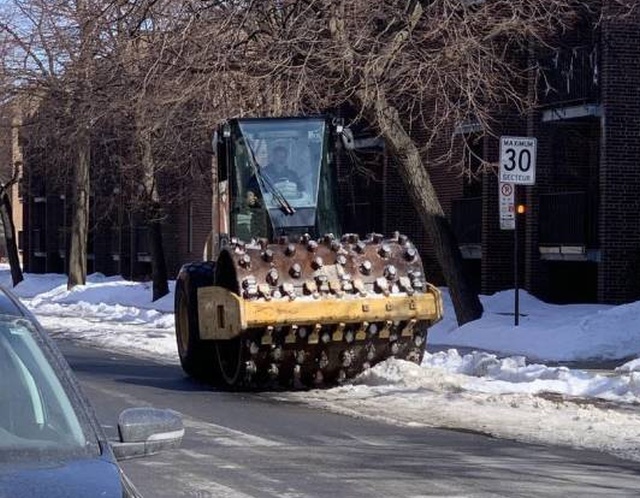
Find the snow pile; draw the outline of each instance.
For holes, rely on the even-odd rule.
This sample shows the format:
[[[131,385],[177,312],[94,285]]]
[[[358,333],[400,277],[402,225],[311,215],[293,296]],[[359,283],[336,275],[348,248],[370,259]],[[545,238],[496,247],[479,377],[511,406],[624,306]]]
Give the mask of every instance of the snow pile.
[[[381,363],[359,377],[352,383],[334,389],[278,395],[281,400],[307,403],[319,408],[359,417],[364,417],[407,426],[441,427],[476,431],[510,439],[545,444],[556,444],[607,451],[622,457],[639,460],[640,414],[637,404],[620,404],[589,397],[567,397],[572,391],[576,396],[604,395],[610,399],[632,401],[640,394],[640,377],[635,374],[613,378],[560,368],[549,368],[542,365],[525,365],[518,359],[499,359],[485,354],[458,355],[455,351],[428,355],[422,367],[404,361],[391,360]]]
[[[539,394],[554,393],[574,397],[592,397],[620,402],[640,403],[640,372],[629,371],[627,366],[618,368],[620,375],[605,375],[561,367],[551,367],[540,364],[527,364],[525,357],[509,357],[500,359],[495,355],[482,352],[475,352],[461,356],[457,350],[451,349],[445,352],[426,354],[421,367],[407,362],[395,361],[386,362],[364,373],[354,381],[354,385],[381,386],[391,386],[410,389],[421,389],[482,392],[489,394]],[[438,388],[432,387],[435,380]]]
[[[67,291],[67,279],[65,275],[53,274],[25,274],[25,280],[12,289],[38,318],[51,335],[85,341],[109,350],[125,352],[171,362],[178,362],[174,327],[173,304],[174,282],[170,282],[170,294],[153,303],[151,282],[131,282],[119,277],[107,277],[97,273],[89,276],[86,283]],[[0,269],[0,285],[11,288],[10,271],[5,267]]]
[[[24,280],[13,290],[37,316],[74,317],[84,317],[90,320],[108,320],[114,322],[142,324],[152,327],[164,329],[173,328],[173,290],[174,282],[170,283],[170,294],[155,302],[151,301],[152,291],[150,282],[134,282],[125,280],[121,277],[106,277],[98,272],[89,276],[86,285],[79,285],[67,291],[66,276],[55,274],[27,274]],[[0,284],[7,286],[10,282],[10,276],[5,272],[0,272]]]
[[[618,372],[624,373],[633,372],[640,372],[640,358],[639,358],[632,360],[614,369]]]
[[[618,306],[596,305],[555,305],[544,303],[522,290],[520,298],[521,318],[519,327],[513,327],[513,291],[504,291],[491,296],[481,296],[485,311],[484,316],[478,320],[457,328],[449,294],[444,290],[445,318],[429,330],[428,347],[451,347],[482,350],[497,353],[502,356],[515,355],[524,356],[531,360],[543,362],[556,361],[571,362],[591,360],[629,360],[640,356],[640,302]],[[62,317],[85,318],[91,322],[106,321],[119,324],[134,324],[165,331],[173,328],[173,290],[175,283],[170,283],[171,294],[155,302],[151,302],[151,284],[147,282],[131,282],[118,277],[106,277],[100,274],[90,275],[87,284],[66,290],[66,276],[55,274],[27,274],[25,280],[13,290],[39,317]],[[7,268],[0,269],[0,285],[10,286],[10,276]],[[175,348],[172,340],[165,353],[175,356]]]
[[[520,308],[522,316],[518,327],[513,326],[513,291],[505,291],[489,296],[480,296],[485,310],[482,318],[458,328],[449,297],[445,292],[445,307],[448,313],[445,319],[431,329],[428,341],[431,345],[441,345],[472,348],[498,352],[504,355],[523,355],[533,360],[548,361],[571,361],[628,359],[640,356],[640,302],[618,306],[596,305],[555,305],[542,302],[524,291],[520,292]]]

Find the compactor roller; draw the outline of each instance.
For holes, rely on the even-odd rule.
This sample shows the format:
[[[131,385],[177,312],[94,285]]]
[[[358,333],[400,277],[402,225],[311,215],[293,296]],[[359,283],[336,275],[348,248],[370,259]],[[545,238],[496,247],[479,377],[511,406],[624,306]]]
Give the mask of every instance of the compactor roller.
[[[214,382],[226,388],[309,387],[337,384],[390,357],[420,362],[423,356],[428,326],[442,318],[442,300],[439,291],[426,281],[419,253],[407,237],[396,233],[388,238],[374,232],[361,239],[357,234],[333,235],[339,233],[332,149],[335,132],[327,120],[317,118],[231,120],[221,126],[215,137],[219,175],[214,190],[214,228],[209,258],[217,260],[186,265],[179,274],[176,289],[176,332],[181,364],[188,374]]]

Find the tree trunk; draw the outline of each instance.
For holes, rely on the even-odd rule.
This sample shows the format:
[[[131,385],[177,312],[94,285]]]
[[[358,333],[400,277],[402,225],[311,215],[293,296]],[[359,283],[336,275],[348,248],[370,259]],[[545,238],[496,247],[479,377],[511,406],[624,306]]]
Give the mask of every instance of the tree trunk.
[[[149,239],[151,255],[152,273],[152,301],[159,299],[169,293],[168,276],[163,244],[161,220],[162,211],[159,194],[155,177],[155,164],[153,159],[151,134],[148,130],[138,131],[138,138],[142,151],[143,185],[147,196],[148,207],[145,212],[149,229]]]
[[[11,201],[7,191],[3,187],[0,200],[0,213],[4,229],[4,234],[8,258],[10,266],[12,281],[14,287],[23,280],[23,275],[20,263],[18,249],[16,239],[15,227],[13,222]]]
[[[483,308],[477,295],[469,284],[463,269],[463,259],[455,236],[445,216],[418,149],[402,125],[397,109],[389,104],[384,93],[379,89],[374,98],[361,98],[362,102],[373,102],[371,111],[384,139],[394,152],[398,161],[400,174],[407,189],[411,200],[416,209],[429,236],[450,292],[459,326],[482,317]]]
[[[90,176],[90,149],[88,136],[84,134],[78,141],[78,160],[74,171],[72,196],[73,202],[73,207],[70,242],[68,285],[69,289],[77,285],[82,285],[86,283],[87,267],[87,247],[89,220]]]
[[[163,245],[162,226],[159,220],[154,220],[149,223],[150,249],[152,261],[152,292],[153,290],[152,300],[156,301],[169,293],[167,268]]]
[[[399,117],[397,109],[390,105],[382,87],[379,83],[395,53],[408,38],[424,12],[421,2],[414,2],[409,6],[410,12],[408,28],[397,32],[375,66],[368,68],[362,76],[360,90],[356,91],[356,97],[360,102],[360,106],[369,116],[371,123],[377,125],[385,141],[395,153],[399,164],[399,171],[414,206],[429,236],[450,292],[459,326],[482,317],[483,309],[478,297],[469,284],[463,270],[463,260],[455,237],[450,227],[417,147],[405,129]],[[339,3],[330,23],[331,35],[344,47],[346,60],[350,63],[355,59],[355,52],[346,35],[344,23],[345,16],[344,3]]]

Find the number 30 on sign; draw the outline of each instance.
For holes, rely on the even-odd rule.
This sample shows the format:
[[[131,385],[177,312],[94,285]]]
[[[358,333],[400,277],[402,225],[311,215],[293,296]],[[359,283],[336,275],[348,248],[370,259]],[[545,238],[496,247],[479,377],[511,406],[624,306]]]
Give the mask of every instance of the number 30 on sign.
[[[524,185],[535,185],[536,157],[537,139],[532,137],[518,137],[502,136],[500,140],[500,158],[499,181],[503,183],[510,183]]]

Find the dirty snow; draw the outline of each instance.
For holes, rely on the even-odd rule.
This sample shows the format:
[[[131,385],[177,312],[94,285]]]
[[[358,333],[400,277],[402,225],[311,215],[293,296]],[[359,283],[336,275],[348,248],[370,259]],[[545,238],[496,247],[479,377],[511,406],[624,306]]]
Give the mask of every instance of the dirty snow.
[[[544,303],[525,292],[521,293],[521,326],[513,327],[513,295],[510,291],[482,297],[485,313],[482,319],[457,328],[450,301],[445,291],[445,319],[431,330],[429,338],[430,349],[420,366],[392,359],[375,367],[347,385],[328,390],[279,394],[278,398],[307,403],[334,411],[406,425],[460,428],[526,441],[598,449],[640,460],[640,369],[640,302],[619,306],[591,305],[552,305]],[[30,275],[13,290],[32,310],[53,336],[82,340],[109,350],[151,357],[165,362],[176,363],[172,294],[152,304],[150,283],[130,282],[119,278],[93,274],[86,285],[67,291],[65,275]],[[598,371],[558,366],[558,362],[605,361],[614,368]],[[11,278],[5,266],[0,271],[0,284],[8,286]]]

